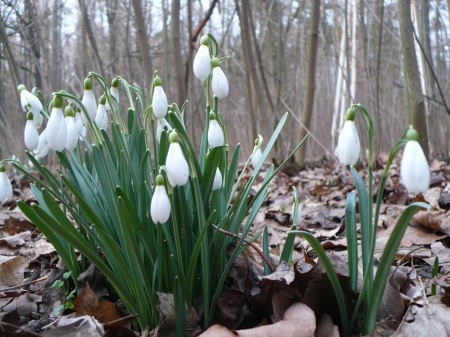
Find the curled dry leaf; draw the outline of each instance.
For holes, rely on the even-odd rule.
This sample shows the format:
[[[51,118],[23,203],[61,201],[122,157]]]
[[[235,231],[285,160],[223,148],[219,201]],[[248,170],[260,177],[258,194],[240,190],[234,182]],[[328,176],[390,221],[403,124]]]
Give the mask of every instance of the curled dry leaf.
[[[448,235],[450,234],[450,214],[446,211],[420,211],[414,215],[411,221],[416,224],[424,226],[434,230],[442,232]]]
[[[2,238],[0,238],[0,243],[6,243],[12,247],[20,246],[24,244],[25,242],[26,241],[31,239],[31,237],[32,233],[30,231],[26,231],[10,236],[6,236]]]
[[[20,256],[0,256],[0,291],[5,288],[19,285],[23,284],[23,276],[24,270],[29,266],[29,261],[27,258]]]

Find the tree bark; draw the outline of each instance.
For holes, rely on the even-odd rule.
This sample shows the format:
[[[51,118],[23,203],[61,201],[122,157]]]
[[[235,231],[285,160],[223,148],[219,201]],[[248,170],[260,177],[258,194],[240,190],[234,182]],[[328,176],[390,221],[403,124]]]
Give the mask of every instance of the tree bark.
[[[109,30],[109,49],[110,53],[109,58],[113,61],[116,57],[116,40],[117,42],[116,36],[117,32],[115,22],[117,13],[118,5],[118,0],[106,0],[106,13],[108,22]],[[114,62],[111,66],[112,77],[115,77],[117,74],[117,68]]]
[[[300,128],[297,139],[299,143],[306,135],[309,128],[314,105],[314,95],[315,95],[317,54],[319,33],[320,11],[321,0],[314,0],[312,3],[311,22],[309,46],[306,89],[305,94],[305,103],[301,119],[302,126]],[[296,161],[303,168],[307,146],[306,148],[306,141],[300,148],[295,155]]]
[[[398,1],[399,24],[400,30],[401,47],[403,59],[403,67],[408,86],[411,103],[412,115],[412,124],[419,134],[419,142],[427,159],[429,158],[429,144],[426,115],[425,110],[425,104],[421,84],[420,76],[413,35],[414,29],[411,18],[411,1]]]
[[[6,33],[5,24],[3,20],[3,18],[0,14],[0,41],[2,41],[4,46],[5,46],[7,55],[8,57],[8,64],[10,68],[13,79],[14,86],[16,87],[20,84],[21,80],[20,76],[19,75],[17,63],[14,55],[11,48],[8,37]],[[19,103],[20,99],[17,90],[15,90],[18,101]]]
[[[173,0],[171,8],[171,47],[173,66],[175,70],[174,79],[175,79],[177,94],[177,103],[180,107],[186,99],[186,84],[183,69],[183,65],[181,49],[180,36],[180,0]]]

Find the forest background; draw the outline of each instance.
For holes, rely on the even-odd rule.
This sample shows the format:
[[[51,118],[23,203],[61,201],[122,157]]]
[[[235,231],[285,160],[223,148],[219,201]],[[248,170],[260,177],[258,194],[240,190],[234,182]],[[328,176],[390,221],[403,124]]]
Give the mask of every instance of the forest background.
[[[204,128],[204,85],[193,76],[192,63],[202,34],[210,31],[220,43],[220,56],[231,56],[221,66],[228,78],[230,89],[229,99],[221,103],[220,111],[226,122],[230,146],[241,143],[245,155],[249,155],[258,134],[268,139],[283,114],[288,110],[290,117],[272,156],[278,163],[296,146],[303,131],[312,131],[306,149],[306,158],[332,157],[346,110],[353,103],[362,103],[372,113],[375,127],[375,152],[387,152],[411,122],[413,105],[420,101],[425,104],[431,156],[442,158],[449,156],[450,138],[450,111],[446,102],[450,102],[449,0],[413,0],[407,14],[413,24],[407,29],[415,40],[414,45],[422,91],[419,97],[409,89],[404,73],[400,12],[408,0],[194,0],[12,0],[0,0],[0,159],[16,155],[23,161],[25,146],[22,140],[26,117],[20,106],[17,85],[23,82],[29,91],[36,86],[48,100],[53,92],[64,89],[82,98],[83,82],[89,71],[95,71],[110,81],[117,75],[148,90],[153,71],[157,70],[170,102],[176,102],[179,106],[188,99],[185,121],[192,140],[198,145]],[[94,83],[94,91],[98,100],[102,93],[99,85]],[[54,153],[45,160],[55,161]],[[119,86],[120,94],[125,97],[124,89]]]

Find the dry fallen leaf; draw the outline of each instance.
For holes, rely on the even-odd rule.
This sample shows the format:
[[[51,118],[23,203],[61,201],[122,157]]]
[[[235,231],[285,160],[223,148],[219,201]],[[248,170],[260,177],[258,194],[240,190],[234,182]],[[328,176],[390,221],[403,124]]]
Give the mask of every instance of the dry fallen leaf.
[[[7,236],[0,238],[0,243],[6,243],[10,245],[10,246],[14,248],[14,247],[23,245],[26,241],[31,239],[31,237],[32,233],[30,231],[26,231],[11,236]]]
[[[58,327],[44,332],[42,336],[49,337],[103,337],[105,333],[103,326],[93,317],[88,315],[84,315],[86,316],[76,317],[62,316],[58,321]]]
[[[434,211],[429,210],[425,211],[420,211],[414,215],[411,221],[416,224],[424,226],[429,228],[433,230],[439,231],[448,234],[446,235],[450,234],[450,214],[446,211]]]
[[[317,324],[317,326],[314,337],[338,337],[340,336],[338,326],[334,325],[334,324],[330,316],[326,314],[322,315]]]
[[[24,270],[28,267],[29,261],[27,258],[20,256],[0,256],[0,291],[5,288],[11,287],[23,284],[23,276]]]

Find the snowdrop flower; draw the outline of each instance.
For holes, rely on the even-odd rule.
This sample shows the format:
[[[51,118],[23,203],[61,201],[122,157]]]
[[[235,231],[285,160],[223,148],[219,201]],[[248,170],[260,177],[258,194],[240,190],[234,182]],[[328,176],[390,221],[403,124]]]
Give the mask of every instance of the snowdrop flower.
[[[252,158],[252,165],[255,170],[256,167],[260,162],[262,158],[262,153],[261,148],[256,149],[259,142],[259,141],[257,138],[255,141],[255,146],[253,152],[254,152]]]
[[[302,205],[298,204],[297,211],[296,216],[295,214],[294,216],[295,206],[295,201],[292,206],[292,212],[291,210],[293,221],[293,222],[297,227],[301,224],[302,218],[302,211],[301,206]],[[295,216],[295,218],[293,217]]]
[[[0,202],[2,202],[6,200],[12,200],[13,191],[11,183],[6,173],[6,169],[4,165],[0,163]]]
[[[172,128],[169,123],[164,119],[166,118],[156,119],[157,125],[157,140],[159,144],[161,136],[164,127],[167,127],[167,130],[172,130]]]
[[[154,89],[152,101],[153,111],[156,118],[160,119],[164,118],[167,113],[168,107],[168,103],[166,95],[162,87],[162,81],[160,77],[156,76],[153,81],[154,85]]]
[[[35,125],[34,120],[33,122],[34,117],[33,113],[29,112],[28,112],[27,116],[27,120],[24,133],[24,140],[26,147],[30,150],[34,150],[38,147],[39,141],[39,135]]]
[[[33,151],[34,154],[36,159],[42,158],[46,156],[49,150],[49,148],[46,137],[46,129],[45,128],[39,137],[39,144],[36,150]]]
[[[35,126],[38,130],[42,125],[43,121],[43,116],[40,112],[39,114],[33,114],[33,121],[35,125]]]
[[[53,108],[49,119],[47,124],[46,133],[46,138],[49,148],[55,151],[63,151],[65,147],[66,143],[67,135],[67,128],[62,110],[63,100],[61,97],[56,95],[53,101]]]
[[[117,100],[117,104],[119,104],[119,94],[118,87],[120,82],[118,77],[117,77],[113,79],[112,84],[110,90],[110,94]],[[111,110],[111,108],[108,101],[107,100],[105,106],[106,110]]]
[[[208,142],[211,148],[212,147],[220,146],[224,145],[224,137],[223,132],[221,128],[216,119],[216,115],[213,111],[210,114],[210,119],[208,133]]]
[[[106,96],[102,95],[98,107],[95,119],[95,121],[99,128],[102,129],[107,130],[108,122],[108,118],[105,105],[106,101]]]
[[[360,143],[354,120],[355,118],[355,111],[352,107],[346,111],[346,120],[343,127],[338,140],[338,145],[337,149],[339,161],[344,165],[355,165],[359,158],[360,150]]]
[[[21,103],[23,110],[25,112],[27,107],[33,114],[38,115],[43,109],[43,108],[42,104],[38,98],[29,92],[23,84],[20,84],[17,89],[20,93]]]
[[[67,129],[67,136],[66,140],[65,147],[68,150],[73,150],[77,146],[79,135],[77,125],[75,120],[74,113],[73,109],[69,106],[68,105],[65,109],[65,121]]]
[[[156,185],[153,196],[151,202],[151,218],[155,224],[160,223],[165,223],[169,219],[171,210],[170,201],[166,192],[164,184],[164,179],[162,175],[158,175],[156,178]]]
[[[228,96],[229,88],[228,82],[226,77],[224,73],[220,67],[220,60],[214,57],[211,60],[212,68],[213,66],[212,72],[212,76],[211,85],[215,96],[216,96],[220,99],[222,99]]]
[[[96,116],[97,111],[97,107],[96,100],[94,94],[92,90],[93,83],[91,79],[90,78],[86,78],[84,82],[84,92],[82,100],[82,102],[86,109],[88,113],[91,120],[94,121]],[[84,111],[82,114],[84,124],[88,126],[88,122],[87,117],[86,118]]]
[[[219,168],[217,168],[212,187],[212,191],[219,189],[222,187],[222,176],[220,171]]]
[[[194,59],[193,65],[193,69],[195,76],[199,79],[203,81],[210,75],[211,69],[211,59],[209,49],[209,38],[207,35],[203,35],[200,41],[200,46]]]
[[[421,147],[418,141],[419,137],[417,131],[410,126],[410,128],[407,133],[408,142],[406,143],[401,164],[401,176],[403,183],[410,193],[416,194],[425,192],[428,190],[430,182],[430,171],[427,160]]]
[[[167,177],[169,181],[170,185],[174,187],[178,185],[182,186],[186,184],[188,180],[189,175],[189,171],[188,164],[183,154],[181,147],[179,143],[179,137],[177,131],[172,131],[169,136],[169,140],[170,144],[166,160],[166,169]]]
[[[75,121],[77,128],[78,134],[80,135],[79,139],[82,141],[83,141],[83,137],[85,137],[87,132],[87,130],[84,124],[82,114],[80,108],[77,108],[77,112],[75,117]]]

